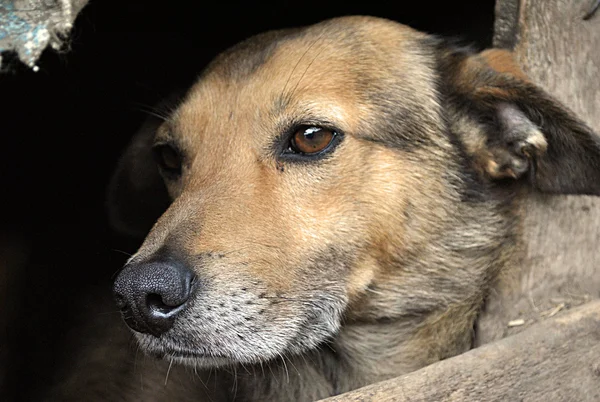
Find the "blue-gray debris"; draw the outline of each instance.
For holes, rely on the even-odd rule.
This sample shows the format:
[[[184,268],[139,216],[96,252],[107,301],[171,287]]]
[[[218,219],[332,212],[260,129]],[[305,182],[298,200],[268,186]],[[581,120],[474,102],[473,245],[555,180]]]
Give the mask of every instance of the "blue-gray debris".
[[[0,68],[2,64],[2,52],[9,51],[15,51],[22,62],[37,71],[36,62],[47,45],[59,50],[67,38],[76,16],[88,0],[0,0]]]

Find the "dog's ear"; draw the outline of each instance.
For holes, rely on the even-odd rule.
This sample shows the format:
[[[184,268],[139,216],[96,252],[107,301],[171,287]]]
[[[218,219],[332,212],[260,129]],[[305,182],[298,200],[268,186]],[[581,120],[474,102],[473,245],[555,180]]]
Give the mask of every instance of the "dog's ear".
[[[570,111],[540,88],[530,82],[517,65],[509,51],[495,49],[476,54],[470,54],[466,51],[446,49],[441,58],[442,92],[445,96],[448,119],[453,129],[459,136],[476,169],[489,180],[503,182],[507,180],[525,180],[537,190],[549,193],[588,194],[600,195],[600,137]]]
[[[122,234],[133,237],[142,238],[148,233],[154,223],[168,207],[170,202],[166,187],[153,157],[152,147],[156,131],[163,121],[159,116],[149,116],[135,135],[120,159],[107,189],[107,203],[109,222],[114,229]]]

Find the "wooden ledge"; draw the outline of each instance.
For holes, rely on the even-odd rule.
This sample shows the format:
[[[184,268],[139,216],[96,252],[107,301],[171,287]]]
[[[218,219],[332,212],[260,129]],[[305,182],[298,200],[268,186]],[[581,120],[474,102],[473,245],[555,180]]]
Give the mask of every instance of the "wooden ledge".
[[[378,383],[325,400],[329,402],[370,401],[519,401],[600,401],[600,300],[596,300],[534,325],[523,332],[480,347],[458,356],[439,362],[407,375]]]

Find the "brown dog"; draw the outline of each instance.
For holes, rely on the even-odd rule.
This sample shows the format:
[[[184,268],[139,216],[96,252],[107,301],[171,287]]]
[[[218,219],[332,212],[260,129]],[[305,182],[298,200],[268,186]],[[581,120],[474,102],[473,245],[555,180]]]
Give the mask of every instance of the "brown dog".
[[[493,50],[477,54],[390,21],[366,17],[346,17],[327,21],[304,29],[266,33],[246,41],[221,55],[210,65],[174,112],[157,130],[148,129],[136,139],[123,160],[112,184],[112,221],[131,232],[142,232],[154,217],[166,209],[114,283],[117,302],[144,352],[195,368],[240,367],[231,377],[238,400],[314,400],[405,373],[470,349],[473,341],[475,320],[498,273],[515,265],[520,243],[519,195],[530,189],[551,193],[600,194],[600,140],[581,121],[525,78],[505,51]],[[160,168],[152,165],[152,152]]]

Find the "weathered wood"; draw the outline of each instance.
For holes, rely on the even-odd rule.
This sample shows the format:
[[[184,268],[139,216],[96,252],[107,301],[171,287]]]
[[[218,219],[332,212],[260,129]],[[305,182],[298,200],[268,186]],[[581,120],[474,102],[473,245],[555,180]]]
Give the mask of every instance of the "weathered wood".
[[[531,327],[524,332],[481,347],[447,360],[439,362],[402,377],[368,386],[352,392],[324,400],[329,402],[372,401],[534,401],[600,401],[600,301],[594,301],[579,307],[559,317],[555,317]]]
[[[600,127],[600,117],[597,113],[597,108],[600,104],[600,21],[600,10],[588,20],[582,19],[592,6],[593,0],[550,0],[538,1],[516,0],[498,0],[496,5],[497,19],[495,25],[494,46],[512,48],[520,65],[531,79],[576,112],[580,117],[598,131]],[[520,13],[516,17],[509,14],[511,11]],[[509,26],[515,30],[510,32]]]
[[[530,324],[540,320],[556,311],[600,297],[600,198],[587,196],[546,196],[532,193],[524,206],[526,218],[524,224],[526,247],[519,270],[507,273],[488,301],[486,311],[479,321],[477,345],[484,344],[523,330]],[[580,0],[551,0],[537,1],[515,0],[498,0],[496,9],[497,15],[494,43],[498,46],[512,47],[519,63],[531,79],[574,111],[600,134],[600,116],[597,112],[600,98],[600,11],[589,20],[582,20],[594,1]],[[522,318],[526,325],[509,328],[506,322]]]

